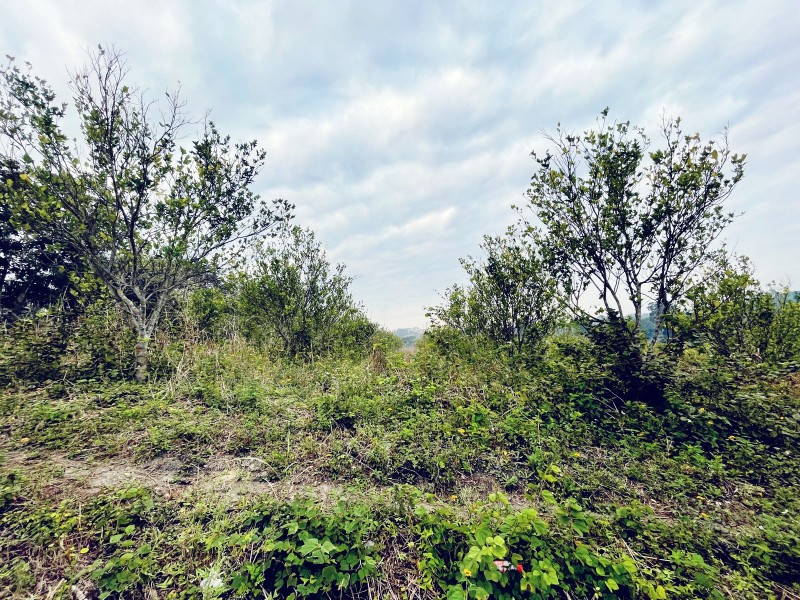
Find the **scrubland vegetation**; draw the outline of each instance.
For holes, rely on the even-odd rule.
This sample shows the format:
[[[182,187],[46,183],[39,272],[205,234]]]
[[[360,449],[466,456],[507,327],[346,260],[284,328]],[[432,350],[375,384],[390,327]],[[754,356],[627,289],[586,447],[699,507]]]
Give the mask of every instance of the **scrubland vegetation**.
[[[636,127],[600,119],[594,131],[553,135],[553,155],[536,157],[536,170],[517,228],[484,240],[481,256],[463,260],[470,283],[450,288],[430,311],[431,325],[413,351],[369,320],[352,294],[344,265],[332,265],[312,231],[289,225],[291,205],[280,200],[266,209],[249,189],[263,159],[254,143],[233,144],[209,124],[196,143],[181,151],[170,122],[150,118],[135,89],[121,86],[126,72],[118,55],[100,53],[76,85],[86,151],[74,153],[58,125],[65,112],[42,81],[10,64],[2,73],[2,328],[0,363],[0,596],[14,598],[795,598],[800,597],[800,305],[791,290],[759,284],[746,258],[731,257],[717,241],[731,219],[723,204],[744,172],[744,157],[729,153],[725,140],[709,143],[681,132],[679,121],[665,121],[660,150]],[[231,243],[243,243],[242,261],[229,261]]]

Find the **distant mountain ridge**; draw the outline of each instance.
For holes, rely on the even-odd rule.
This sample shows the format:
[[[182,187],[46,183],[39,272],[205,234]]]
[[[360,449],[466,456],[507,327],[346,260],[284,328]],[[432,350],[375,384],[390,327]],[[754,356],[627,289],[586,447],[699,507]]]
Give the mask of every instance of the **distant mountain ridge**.
[[[770,290],[770,292],[776,300],[783,300],[785,294],[787,302],[800,302],[800,291],[789,291],[788,293],[774,290]]]
[[[402,328],[396,329],[392,332],[403,340],[403,347],[413,347],[422,336],[425,330],[424,328],[414,327],[416,328]]]

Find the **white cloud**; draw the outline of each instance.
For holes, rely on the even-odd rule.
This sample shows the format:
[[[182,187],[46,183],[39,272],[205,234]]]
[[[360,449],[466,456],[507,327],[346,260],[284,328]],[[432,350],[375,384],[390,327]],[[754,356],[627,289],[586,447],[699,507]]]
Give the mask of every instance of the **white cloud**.
[[[501,10],[489,2],[430,4],[380,3],[352,0],[334,4],[251,0],[36,1],[7,4],[0,27],[0,44],[6,52],[34,62],[34,68],[65,91],[65,69],[84,62],[84,49],[111,42],[127,52],[134,80],[156,93],[180,80],[194,115],[209,107],[222,130],[247,139],[258,138],[268,151],[268,161],[257,187],[266,198],[283,197],[296,203],[298,223],[314,227],[335,260],[344,261],[357,276],[355,290],[375,316],[394,326],[423,324],[422,307],[438,302],[436,292],[463,278],[457,258],[475,253],[483,233],[498,233],[517,218],[507,206],[520,202],[534,168],[528,152],[545,145],[539,131],[552,131],[559,120],[571,131],[592,126],[600,109],[611,106],[611,117],[646,125],[651,135],[661,113],[683,116],[685,128],[711,138],[729,124],[731,147],[749,154],[746,175],[730,202],[734,209],[746,212],[730,229],[739,250],[750,254],[762,278],[800,277],[790,249],[799,235],[800,205],[795,192],[800,140],[800,69],[800,13],[791,0],[748,1],[576,2],[511,2]]]

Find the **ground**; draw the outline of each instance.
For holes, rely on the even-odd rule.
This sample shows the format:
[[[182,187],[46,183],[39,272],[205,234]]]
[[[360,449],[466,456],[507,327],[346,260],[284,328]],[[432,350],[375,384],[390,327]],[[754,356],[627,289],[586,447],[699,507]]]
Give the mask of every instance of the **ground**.
[[[107,379],[18,383],[2,392],[0,420],[0,590],[8,597],[179,597],[210,596],[345,597],[512,597],[800,597],[796,568],[800,567],[796,438],[771,446],[741,431],[730,433],[722,425],[731,415],[715,404],[695,399],[668,414],[643,404],[612,405],[598,401],[578,368],[565,360],[532,376],[501,362],[457,363],[431,351],[296,364],[268,357],[248,345],[208,345],[196,348],[165,376],[144,384]],[[777,425],[797,432],[797,375],[778,375],[759,403],[771,403]],[[667,428],[693,416],[700,426],[682,438]],[[520,564],[520,574],[496,570],[495,558]]]

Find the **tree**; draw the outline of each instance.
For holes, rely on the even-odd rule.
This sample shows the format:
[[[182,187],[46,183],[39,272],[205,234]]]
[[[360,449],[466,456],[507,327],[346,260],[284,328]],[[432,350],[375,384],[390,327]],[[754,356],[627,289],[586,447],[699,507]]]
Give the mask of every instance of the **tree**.
[[[353,302],[349,289],[353,279],[344,274],[344,264],[338,264],[332,268],[322,247],[311,230],[294,227],[281,245],[263,245],[255,255],[253,272],[243,275],[240,296],[240,316],[249,324],[245,327],[253,338],[266,331],[277,337],[285,353],[292,357],[330,352],[342,341],[354,345],[362,344],[375,333],[376,329]]]
[[[487,254],[484,260],[462,259],[461,263],[471,280],[468,287],[454,286],[446,292],[444,305],[430,308],[428,316],[432,317],[435,324],[454,328],[469,336],[482,336],[506,347],[513,355],[534,349],[552,330],[561,314],[562,302],[557,280],[548,273],[544,262],[535,248],[524,240],[519,240],[512,229],[504,236],[485,236],[481,248]]]
[[[735,260],[721,260],[687,295],[684,308],[671,319],[681,343],[694,342],[713,355],[735,362],[746,361],[773,364],[795,360],[800,356],[800,303],[791,300],[791,292],[786,288],[776,292],[764,290],[754,276],[748,260],[743,256]]]
[[[21,165],[19,181],[5,181],[4,199],[20,217],[17,221],[40,231],[81,258],[128,315],[138,337],[135,362],[136,380],[144,380],[147,373],[148,343],[169,298],[177,290],[188,287],[226,264],[235,251],[220,252],[229,245],[240,245],[257,236],[270,232],[290,218],[291,205],[281,199],[265,205],[250,188],[266,157],[255,142],[233,143],[209,121],[188,149],[178,145],[179,136],[188,124],[178,93],[168,93],[161,106],[127,83],[128,68],[119,52],[100,48],[87,67],[74,73],[70,82],[79,119],[81,143],[69,140],[62,125],[68,105],[59,103],[47,82],[10,63],[0,71],[0,148],[3,160]]]
[[[19,222],[20,214],[4,201],[0,206],[0,318],[11,321],[57,302],[74,309],[79,300],[86,300],[88,296],[95,299],[99,288],[96,281],[90,276],[81,257],[48,238],[46,232],[37,230],[32,224]],[[8,185],[20,185],[22,172],[19,165],[11,162],[0,163],[0,181]]]
[[[724,134],[721,140],[702,144],[698,135],[683,135],[679,119],[662,121],[663,148],[650,151],[650,140],[642,129],[626,123],[607,123],[608,109],[604,110],[596,128],[577,135],[566,133],[559,124],[556,135],[547,137],[556,150],[533,156],[539,166],[528,191],[529,206],[541,224],[540,229],[525,221],[529,235],[537,240],[560,272],[571,294],[573,311],[584,322],[604,327],[613,326],[632,352],[645,362],[659,341],[662,321],[686,292],[691,277],[708,258],[714,242],[734,215],[723,211],[723,204],[743,175],[744,155],[731,154]],[[650,342],[641,348],[642,309],[653,303],[656,317]],[[595,290],[602,305],[599,314],[592,314],[579,303],[588,288]],[[633,310],[633,323],[629,326],[624,316],[626,310]]]

